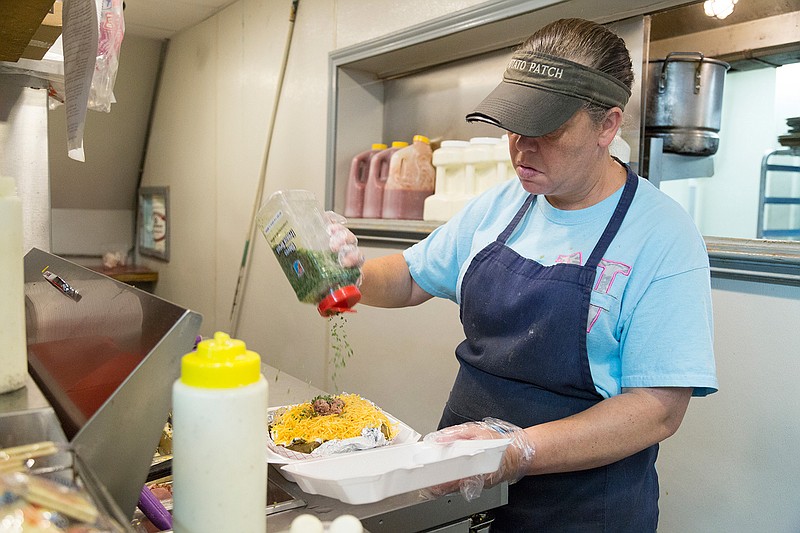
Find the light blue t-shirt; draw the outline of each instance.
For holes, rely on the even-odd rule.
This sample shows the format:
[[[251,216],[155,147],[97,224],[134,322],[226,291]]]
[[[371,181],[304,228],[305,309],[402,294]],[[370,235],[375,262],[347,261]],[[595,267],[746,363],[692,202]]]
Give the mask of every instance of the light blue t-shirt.
[[[708,255],[701,235],[684,209],[645,179],[640,178],[635,196],[623,223],[598,266],[587,326],[587,348],[591,372],[598,392],[605,397],[618,395],[623,387],[694,387],[693,396],[704,396],[718,389],[713,351],[713,329]],[[460,303],[462,279],[474,256],[501,233],[512,219],[528,195],[517,180],[509,180],[476,198],[451,220],[403,253],[412,276],[420,287],[432,295]],[[543,195],[538,196],[506,243],[517,253],[547,266],[562,262],[585,264],[606,226],[623,193],[621,187],[615,194],[586,209],[566,211],[552,207]]]

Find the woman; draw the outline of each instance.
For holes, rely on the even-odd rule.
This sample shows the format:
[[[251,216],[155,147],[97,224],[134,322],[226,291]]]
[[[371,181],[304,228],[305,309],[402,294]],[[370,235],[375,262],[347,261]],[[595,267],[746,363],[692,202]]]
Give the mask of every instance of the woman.
[[[701,235],[682,208],[609,154],[608,148],[620,126],[633,79],[630,57],[623,41],[603,26],[577,18],[553,22],[532,35],[512,56],[502,82],[466,119],[495,124],[509,133],[509,149],[518,177],[481,195],[453,219],[401,254],[370,260],[363,265],[362,302],[376,307],[416,306],[435,296],[457,301],[466,338],[456,349],[460,368],[440,422],[441,430],[425,437],[430,440],[514,437],[498,472],[462,483],[462,490],[509,481],[509,504],[497,510],[492,531],[656,531],[658,487],[655,465],[658,443],[678,430],[691,396],[703,396],[716,391],[708,258]],[[353,235],[340,228],[333,234],[350,243],[350,263],[358,254]]]

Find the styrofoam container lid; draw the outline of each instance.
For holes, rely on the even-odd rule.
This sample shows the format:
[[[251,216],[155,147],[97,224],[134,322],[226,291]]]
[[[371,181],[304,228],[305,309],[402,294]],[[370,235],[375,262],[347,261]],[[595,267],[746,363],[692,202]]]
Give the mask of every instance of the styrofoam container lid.
[[[499,468],[505,450],[511,439],[491,439],[487,440],[460,440],[441,444],[424,442],[379,448],[329,457],[307,462],[283,465],[281,469],[291,475],[302,490],[308,493],[326,496],[351,504],[363,504],[376,502],[392,496],[426,488],[476,475],[494,472]]]

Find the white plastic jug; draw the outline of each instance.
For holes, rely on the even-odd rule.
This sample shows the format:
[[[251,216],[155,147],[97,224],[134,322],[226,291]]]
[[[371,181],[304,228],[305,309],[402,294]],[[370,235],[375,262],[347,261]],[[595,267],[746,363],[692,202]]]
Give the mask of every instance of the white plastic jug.
[[[438,149],[432,152],[432,162],[436,170],[435,187],[434,194],[426,198],[424,204],[423,219],[444,221],[448,220],[466,205],[468,201],[474,197],[467,189],[465,155],[470,142],[461,140],[444,140]]]
[[[631,147],[622,137],[618,130],[609,147],[610,155],[616,157],[621,161],[625,163],[630,163],[631,151]]]
[[[492,187],[497,183],[497,169],[495,153],[495,146],[502,141],[498,138],[488,137],[477,137],[470,139],[470,145],[467,151],[466,159],[467,171],[467,179],[471,186],[471,194],[478,195]]]
[[[502,183],[509,179],[517,177],[510,155],[508,140],[508,135],[506,134],[501,137],[501,142],[497,143],[494,148],[494,152],[496,164],[496,170],[497,174],[496,179],[496,183]]]

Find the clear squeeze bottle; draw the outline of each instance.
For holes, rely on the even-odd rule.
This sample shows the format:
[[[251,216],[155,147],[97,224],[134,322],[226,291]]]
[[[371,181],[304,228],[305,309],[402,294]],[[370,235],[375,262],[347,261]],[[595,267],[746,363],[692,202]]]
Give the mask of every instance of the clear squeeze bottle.
[[[267,443],[266,423],[267,417],[268,385],[261,372],[260,355],[246,349],[245,343],[218,331],[213,338],[199,343],[196,351],[183,356],[181,364],[181,377],[173,384],[173,463],[173,529],[175,533],[218,533],[224,531],[262,533],[266,531],[267,465],[265,454]]]
[[[0,351],[0,394],[19,389],[25,385],[27,377],[27,347],[25,321],[23,238],[23,220],[21,199],[16,195],[16,185],[13,178],[0,176],[0,271],[3,277],[0,287],[0,336],[3,340],[3,347]]]
[[[351,164],[346,195],[344,214],[345,217],[359,218],[363,217],[365,191],[369,177],[370,163],[373,157],[381,151],[387,149],[387,144],[375,143],[371,145],[371,149],[360,153],[353,157]]]
[[[299,301],[316,305],[321,316],[329,316],[350,310],[360,300],[361,294],[356,283],[361,274],[359,268],[347,268],[340,265],[337,253],[331,251],[327,223],[314,195],[307,190],[287,190],[274,192],[259,211],[256,221],[292,287]]]

